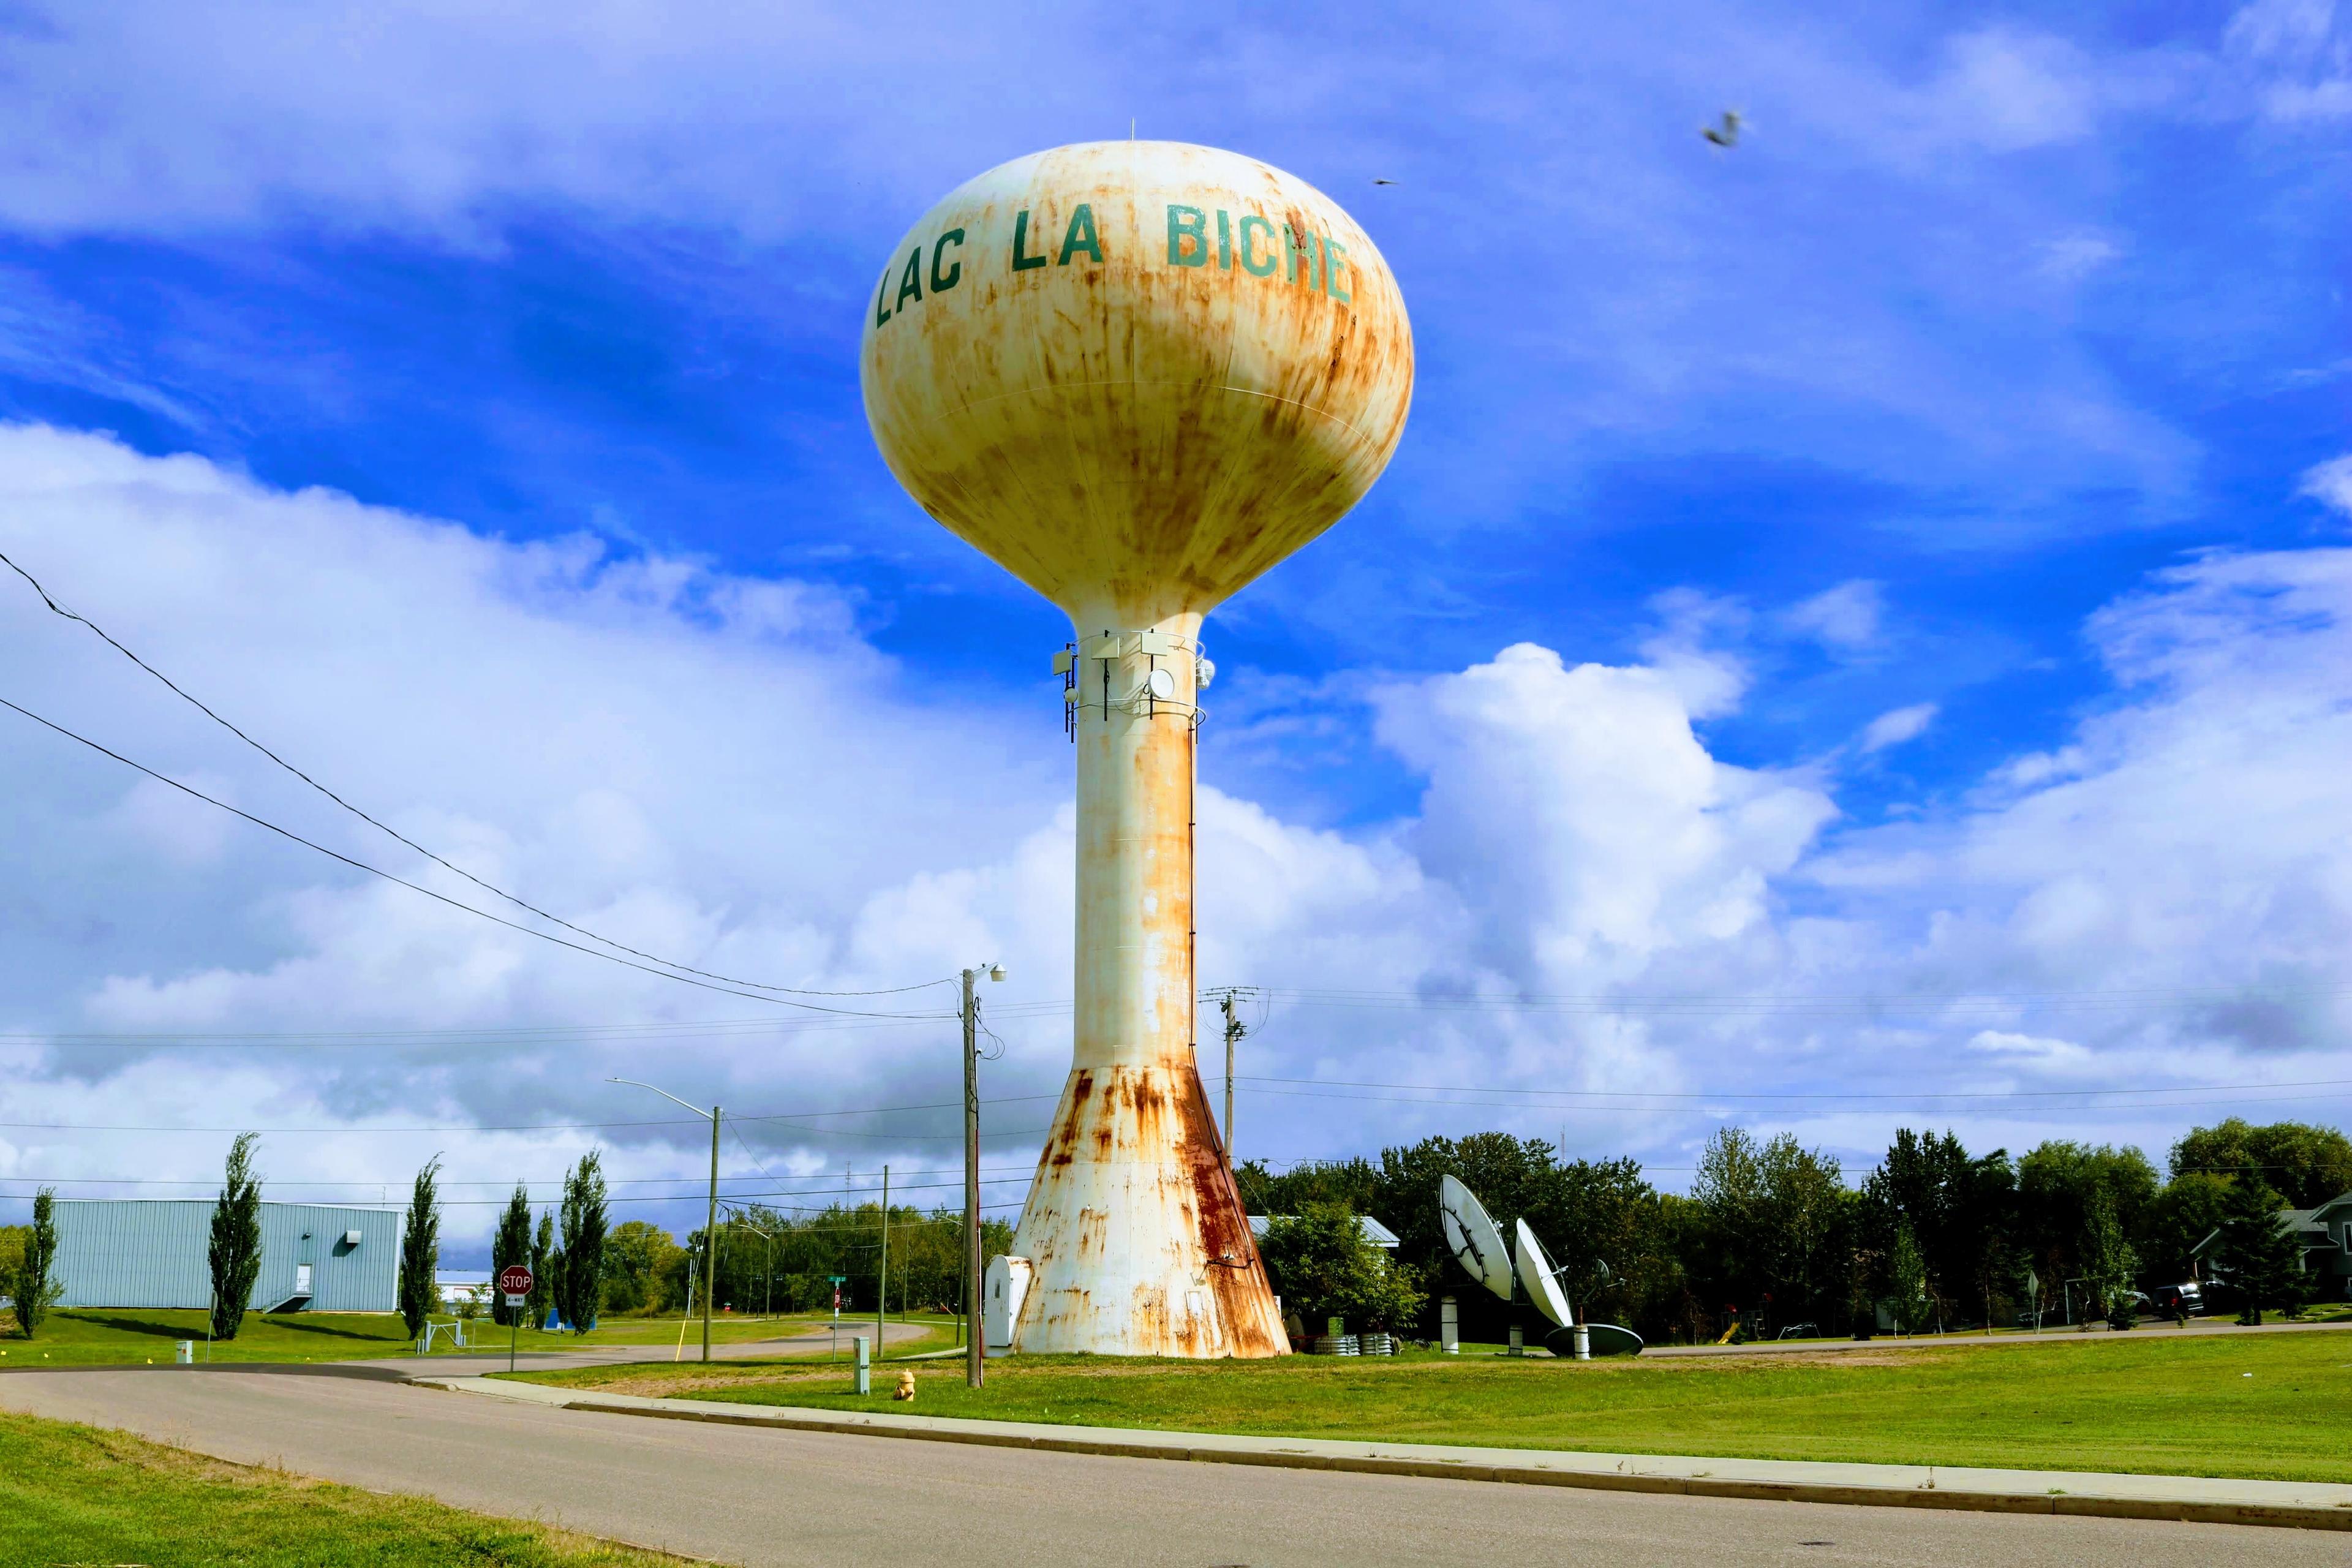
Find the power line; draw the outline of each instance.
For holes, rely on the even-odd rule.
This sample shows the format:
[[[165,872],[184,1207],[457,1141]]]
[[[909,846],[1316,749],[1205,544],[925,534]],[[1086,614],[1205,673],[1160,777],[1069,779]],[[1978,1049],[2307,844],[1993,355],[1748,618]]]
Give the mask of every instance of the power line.
[[[142,1124],[97,1124],[0,1121],[0,1129],[211,1133],[257,1132],[265,1136],[280,1135],[368,1133],[404,1134],[536,1131],[592,1131],[617,1129],[706,1125],[708,1118],[669,1118],[584,1123],[457,1124],[389,1127],[341,1126],[275,1127],[194,1127]],[[779,1121],[796,1116],[858,1116],[937,1109],[961,1109],[960,1101],[924,1105],[853,1109],[798,1113],[742,1114],[730,1117],[729,1121]],[[1048,1095],[994,1097],[982,1101],[987,1105],[1022,1103],[1057,1098]]]
[[[1543,1089],[1531,1087],[1410,1084],[1259,1077],[1235,1075],[1236,1084],[1297,1085],[1323,1089],[1401,1090],[1445,1095],[1505,1096],[1507,1100],[1457,1100],[1422,1102],[1507,1108],[1509,1102],[1531,1098],[1603,1100],[1659,1100],[1691,1101],[1760,1100],[1776,1102],[1963,1100],[2074,1098],[2120,1095],[2146,1096],[2352,1087],[2352,1079],[2065,1089],[1881,1092],[1814,1091],[1796,1092]],[[1301,1089],[1259,1089],[1249,1091],[1313,1098],[1376,1099],[1381,1096],[1318,1095]]]
[[[955,983],[951,976],[905,986],[854,991],[832,991],[772,985],[706,971],[647,952],[561,918],[460,868],[355,805],[228,721],[136,654],[91,620],[59,605],[38,580],[3,552],[0,561],[30,584],[51,612],[81,625],[204,715],[338,806],[436,864],[514,906],[604,945],[673,970],[762,992],[834,997],[898,994]]]
[[[695,978],[600,951],[490,913],[321,845],[151,769],[2,697],[0,705],[164,784],[345,865],[415,891],[448,906],[513,931],[593,957],[684,984],[806,1011],[857,1017],[948,1019],[956,1014],[884,1014],[825,1006],[780,996],[760,994]]]
[[[1929,1006],[1959,1011],[2006,1011],[2019,1007],[2128,1007],[2161,1005],[2213,1005],[2253,1000],[2325,998],[2352,994],[2352,984],[2284,988],[2152,988],[2024,993],[1739,994],[1716,994],[1510,996],[1271,987],[1237,988],[1296,1005],[1412,1010],[1596,1015],[1648,1014],[1700,1016],[1863,1014]]]

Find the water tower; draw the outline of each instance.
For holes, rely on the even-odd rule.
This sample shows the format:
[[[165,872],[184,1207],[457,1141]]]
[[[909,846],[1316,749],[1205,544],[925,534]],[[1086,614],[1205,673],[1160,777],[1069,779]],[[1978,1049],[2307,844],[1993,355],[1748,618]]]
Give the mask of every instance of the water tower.
[[[1212,673],[1198,639],[1203,615],[1332,524],[1363,495],[1387,464],[1405,421],[1413,373],[1410,327],[1395,281],[1372,242],[1335,203],[1302,181],[1246,157],[1189,144],[1130,141],[1073,145],[1003,163],[957,189],[918,223],[892,253],[866,309],[860,370],[866,413],[886,462],[928,513],[1069,614],[1075,637],[1057,658],[1076,752],[1077,837],[1074,1062],[1015,1236],[1030,1280],[1012,1330],[1017,1349],[1204,1357],[1278,1355],[1286,1343],[1196,1068],[1193,884],[1197,695]]]

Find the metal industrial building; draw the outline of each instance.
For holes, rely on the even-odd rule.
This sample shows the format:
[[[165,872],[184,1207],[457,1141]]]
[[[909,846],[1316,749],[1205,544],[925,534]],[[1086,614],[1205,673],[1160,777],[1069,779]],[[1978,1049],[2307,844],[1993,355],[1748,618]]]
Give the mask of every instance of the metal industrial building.
[[[58,1245],[55,1267],[63,1307],[206,1309],[212,1300],[208,1252],[214,1201],[83,1200],[58,1202],[54,1209]],[[401,1214],[392,1210],[264,1202],[260,1206],[261,1265],[247,1306],[255,1310],[391,1311],[395,1310]]]

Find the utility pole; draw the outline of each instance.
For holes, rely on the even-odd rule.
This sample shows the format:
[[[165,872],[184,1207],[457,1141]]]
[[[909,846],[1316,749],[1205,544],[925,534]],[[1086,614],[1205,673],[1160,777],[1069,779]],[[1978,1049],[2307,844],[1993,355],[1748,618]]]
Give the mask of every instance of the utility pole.
[[[721,1110],[714,1104],[708,1112],[711,1124],[711,1161],[704,1244],[702,1335],[702,1361],[709,1363],[710,1356],[710,1318],[716,1275],[716,1213]],[[654,1085],[613,1077],[605,1081],[649,1089],[698,1114],[703,1114],[700,1109]],[[691,1284],[689,1290],[689,1317],[691,1312]]]
[[[1234,1047],[1244,1033],[1236,1014],[1236,996],[1234,989],[1228,987],[1223,994],[1222,1004],[1224,1018],[1225,1063],[1223,1090],[1223,1138],[1227,1161],[1229,1180],[1234,1175],[1234,1079],[1235,1066]]]
[[[717,1265],[716,1227],[716,1205],[719,1173],[720,1108],[715,1104],[710,1110],[711,1130],[710,1175],[705,1234],[705,1253],[706,1268],[701,1331],[701,1360],[705,1363],[711,1361],[711,1316]]]
[[[980,1203],[979,1134],[980,1106],[977,1083],[978,1039],[975,988],[976,971],[968,967],[961,971],[961,995],[964,1095],[966,1240],[965,1331],[968,1387],[978,1390],[984,1379],[982,1333],[978,1310],[983,1268]]]
[[[875,1357],[881,1360],[887,1314],[887,1288],[889,1166],[886,1163],[882,1171],[879,1262],[877,1268],[877,1328]]]

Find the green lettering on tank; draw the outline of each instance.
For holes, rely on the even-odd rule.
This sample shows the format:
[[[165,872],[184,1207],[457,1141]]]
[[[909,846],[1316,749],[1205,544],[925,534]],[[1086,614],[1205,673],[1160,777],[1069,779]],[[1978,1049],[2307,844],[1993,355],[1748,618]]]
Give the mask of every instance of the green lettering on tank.
[[[1027,208],[1017,213],[1013,239],[1012,267],[1014,271],[1042,268],[1047,265],[1047,258],[1043,253],[1033,257],[1025,254],[1025,242],[1029,223],[1030,213]]]
[[[889,290],[892,268],[886,268],[877,289],[876,300],[875,325],[878,328],[890,319],[892,312],[884,303]]]
[[[922,297],[920,276],[921,247],[919,244],[911,250],[906,264],[893,308],[895,312],[902,310],[909,300],[919,302]]]
[[[1074,253],[1083,250],[1097,263],[1101,263],[1104,258],[1090,205],[1082,203],[1076,205],[1059,253],[1058,264],[1067,266]]]
[[[1275,226],[1271,221],[1258,215],[1245,215],[1239,221],[1237,236],[1237,248],[1242,268],[1252,276],[1263,278],[1274,274],[1279,261],[1279,255],[1274,245]],[[1255,238],[1262,234],[1267,248],[1262,263],[1255,258]]]
[[[1218,265],[1221,269],[1231,270],[1233,263],[1231,241],[1232,237],[1230,216],[1226,210],[1219,209],[1216,213],[1218,235]]]
[[[1324,292],[1337,302],[1350,303],[1353,296],[1339,284],[1339,274],[1346,268],[1344,245],[1327,237],[1323,241],[1324,257]]]
[[[1310,289],[1319,289],[1317,261],[1318,252],[1313,236],[1297,236],[1286,223],[1282,229],[1283,241],[1288,252],[1289,268],[1286,281],[1297,283],[1302,275],[1302,265],[1307,285]]]
[[[1204,265],[1208,258],[1206,240],[1206,216],[1201,208],[1171,205],[1168,208],[1168,262],[1172,265],[1193,267]],[[1191,241],[1190,255],[1186,253],[1185,243]]]
[[[941,266],[947,247],[951,244],[961,248],[965,241],[965,231],[961,226],[945,231],[934,246],[930,268],[929,286],[934,295],[955,287],[961,278],[961,262],[960,258],[942,274]]]

